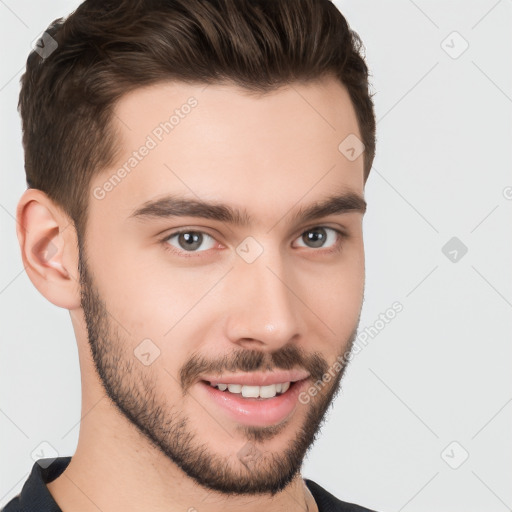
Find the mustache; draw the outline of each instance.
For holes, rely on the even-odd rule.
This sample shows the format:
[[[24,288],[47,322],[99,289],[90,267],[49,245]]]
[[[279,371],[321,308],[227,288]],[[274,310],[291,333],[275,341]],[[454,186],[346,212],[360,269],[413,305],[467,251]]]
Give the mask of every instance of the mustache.
[[[252,372],[260,370],[271,371],[280,370],[303,369],[307,371],[315,381],[321,378],[327,372],[329,365],[319,352],[308,354],[301,348],[295,345],[289,345],[271,353],[248,349],[234,350],[220,359],[212,360],[195,353],[180,370],[180,381],[184,394],[191,385],[198,381],[201,374],[221,374],[227,372]]]

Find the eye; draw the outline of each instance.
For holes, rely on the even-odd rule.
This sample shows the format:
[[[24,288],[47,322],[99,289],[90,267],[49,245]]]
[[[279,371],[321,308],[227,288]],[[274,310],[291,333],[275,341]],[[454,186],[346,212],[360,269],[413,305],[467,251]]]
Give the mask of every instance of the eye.
[[[300,245],[298,246],[313,248],[327,248],[335,246],[339,240],[343,235],[341,232],[333,228],[318,226],[306,231],[297,239],[306,245]]]
[[[191,229],[185,229],[167,235],[161,242],[164,244],[165,249],[182,256],[192,256],[198,253],[205,252],[215,247],[217,243],[215,239],[210,235],[204,232]],[[345,233],[333,228],[322,226],[318,226],[307,230],[297,239],[299,247],[306,247],[316,249],[327,249],[327,252],[335,252],[341,249],[341,239],[348,237]]]
[[[215,239],[209,235],[203,232],[190,230],[186,231],[180,231],[172,234],[165,238],[163,241],[175,248],[179,252],[185,251],[188,252],[202,252],[212,248],[215,246]],[[202,245],[204,249],[198,250]]]

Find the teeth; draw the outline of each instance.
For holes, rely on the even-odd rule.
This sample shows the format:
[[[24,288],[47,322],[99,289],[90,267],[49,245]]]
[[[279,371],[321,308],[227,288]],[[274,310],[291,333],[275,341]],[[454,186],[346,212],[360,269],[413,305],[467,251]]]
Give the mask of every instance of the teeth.
[[[241,391],[242,396],[247,398],[249,397],[254,398],[258,398],[260,389],[258,386],[253,386],[243,385]]]
[[[220,383],[214,385],[210,383],[211,386],[217,388],[222,391],[226,391],[227,390],[232,393],[239,394],[241,393],[244,398],[272,398],[279,394],[285,393],[289,388],[291,383],[287,382],[285,383],[281,383],[264,386],[257,386],[234,384],[224,384]]]
[[[259,387],[259,397],[264,398],[271,398],[275,396],[277,391],[277,386],[275,385],[270,385],[266,386],[263,386]]]

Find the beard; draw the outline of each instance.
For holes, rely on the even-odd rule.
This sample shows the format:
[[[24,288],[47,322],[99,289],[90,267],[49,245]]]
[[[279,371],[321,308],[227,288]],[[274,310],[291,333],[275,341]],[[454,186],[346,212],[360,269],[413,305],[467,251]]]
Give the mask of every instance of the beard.
[[[340,384],[357,331],[357,325],[338,358],[342,366],[334,378],[307,404],[308,410],[301,425],[287,444],[286,448],[278,452],[265,451],[259,443],[277,436],[286,429],[291,418],[278,425],[260,426],[236,425],[236,432],[247,441],[242,450],[235,448],[239,459],[214,452],[212,443],[201,440],[186,414],[179,409],[179,399],[187,396],[189,388],[201,374],[227,371],[248,371],[302,368],[310,373],[312,382],[317,382],[329,370],[329,364],[319,353],[307,354],[295,345],[286,346],[272,353],[243,349],[214,360],[195,355],[185,362],[178,376],[172,376],[181,389],[181,397],[176,392],[176,405],[170,405],[158,391],[156,371],[152,373],[137,360],[130,349],[129,337],[111,317],[87,267],[84,248],[79,238],[79,267],[81,290],[81,303],[86,323],[90,349],[95,368],[107,395],[120,413],[139,431],[148,442],[203,488],[224,494],[241,495],[269,494],[273,496],[284,489],[299,474],[305,456],[317,437],[325,420],[326,413],[340,389]]]

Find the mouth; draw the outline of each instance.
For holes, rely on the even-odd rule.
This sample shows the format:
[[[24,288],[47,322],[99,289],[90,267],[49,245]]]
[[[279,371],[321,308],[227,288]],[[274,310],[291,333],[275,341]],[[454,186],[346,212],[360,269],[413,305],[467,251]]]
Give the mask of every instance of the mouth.
[[[288,391],[292,385],[296,383],[290,381],[262,386],[251,385],[216,383],[206,381],[202,381],[217,389],[220,391],[238,395],[248,399],[267,400],[282,395]]]
[[[240,424],[251,426],[266,426],[279,424],[291,417],[296,410],[299,403],[298,397],[302,390],[306,388],[309,376],[299,380],[278,382],[261,386],[245,384],[238,382],[223,383],[210,380],[200,380],[197,385],[207,406],[215,415],[219,413]]]

